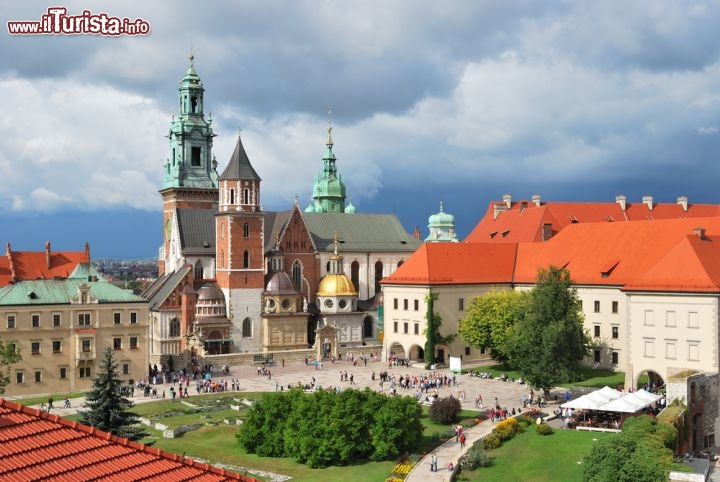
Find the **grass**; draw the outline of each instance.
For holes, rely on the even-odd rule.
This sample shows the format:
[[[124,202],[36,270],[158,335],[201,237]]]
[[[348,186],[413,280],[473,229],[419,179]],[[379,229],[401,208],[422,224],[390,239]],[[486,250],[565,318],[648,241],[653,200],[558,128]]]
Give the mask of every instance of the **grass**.
[[[541,436],[535,433],[535,428],[531,426],[523,433],[519,434],[496,449],[488,452],[494,460],[490,467],[480,468],[475,471],[463,471],[457,480],[471,482],[488,480],[504,482],[531,482],[578,481],[582,480],[582,459],[590,452],[595,441],[605,437],[617,436],[611,433],[587,432],[568,430],[556,430],[551,436]]]
[[[54,406],[62,406],[63,401],[65,397],[72,399],[83,397],[87,394],[84,392],[72,392],[70,393],[64,393],[38,397],[26,398],[11,400],[14,402],[26,406],[39,405],[43,403],[47,403],[48,399],[52,397],[54,402]]]
[[[450,438],[454,436],[453,428],[457,423],[445,424],[440,424],[433,421],[428,416],[429,410],[429,406],[423,406],[423,414],[421,420],[424,427],[423,438],[419,449],[420,453],[428,453],[436,447]],[[473,410],[461,410],[457,417],[458,421],[471,418],[484,418],[484,412]]]
[[[625,380],[625,374],[622,372],[615,372],[611,370],[603,369],[598,369],[583,367],[582,370],[582,380],[570,383],[561,384],[562,387],[567,388],[577,387],[596,388],[603,388],[605,385],[615,389],[619,385],[623,385]]]

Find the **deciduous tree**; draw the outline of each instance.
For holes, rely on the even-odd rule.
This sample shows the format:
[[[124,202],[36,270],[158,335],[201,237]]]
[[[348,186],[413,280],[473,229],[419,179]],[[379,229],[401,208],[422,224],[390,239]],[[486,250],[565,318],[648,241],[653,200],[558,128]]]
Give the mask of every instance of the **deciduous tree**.
[[[0,338],[0,394],[5,393],[5,388],[10,382],[10,371],[12,364],[19,362],[22,359],[20,354],[17,350],[15,344],[4,342]]]

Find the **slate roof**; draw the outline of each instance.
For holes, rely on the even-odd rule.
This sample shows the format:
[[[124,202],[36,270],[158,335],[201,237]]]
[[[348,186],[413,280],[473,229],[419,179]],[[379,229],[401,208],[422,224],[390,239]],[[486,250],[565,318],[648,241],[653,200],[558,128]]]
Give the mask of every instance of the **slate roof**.
[[[142,297],[149,302],[149,309],[152,311],[157,311],[168,297],[183,279],[184,279],[193,267],[186,265],[171,273],[165,273],[157,279],[141,293]]]
[[[0,398],[0,481],[10,481],[14,482],[35,480],[72,481],[102,480],[113,481],[191,481],[208,482],[238,480],[252,482],[257,480],[223,469],[217,468],[121,438],[40,410],[19,405]]]
[[[624,212],[618,202],[545,202],[537,206],[534,202],[522,201],[512,203],[509,209],[494,216],[494,206],[499,203],[495,201],[490,203],[485,215],[467,237],[464,242],[535,242],[543,240],[543,224],[550,224],[553,236],[569,225],[581,223],[613,223],[633,221],[706,217],[720,216],[720,205],[698,204],[688,204],[686,211],[679,203],[654,203],[651,210],[646,203],[626,203]]]
[[[207,209],[177,209],[177,216],[179,227],[181,247],[183,255],[215,255],[216,240],[215,239],[215,220],[214,211]]]
[[[10,255],[0,256],[0,286],[4,286],[12,281],[12,274],[14,270],[17,280],[46,279],[51,279],[55,277],[68,277],[80,262],[89,262],[89,255],[85,252],[50,252],[50,264],[48,265],[46,251],[31,252],[9,251]]]
[[[238,136],[236,145],[227,166],[220,177],[220,180],[253,180],[260,181],[261,179],[251,164],[243,145],[240,136]]]
[[[276,243],[278,234],[280,233],[292,215],[292,209],[287,211],[275,212],[265,212],[264,229],[264,235],[265,251],[267,252],[273,249]]]
[[[338,234],[340,241],[338,248],[340,252],[364,251],[411,252],[415,251],[423,243],[407,233],[395,214],[304,213],[303,213],[303,218],[317,250],[323,252],[333,251],[334,239],[334,233]]]

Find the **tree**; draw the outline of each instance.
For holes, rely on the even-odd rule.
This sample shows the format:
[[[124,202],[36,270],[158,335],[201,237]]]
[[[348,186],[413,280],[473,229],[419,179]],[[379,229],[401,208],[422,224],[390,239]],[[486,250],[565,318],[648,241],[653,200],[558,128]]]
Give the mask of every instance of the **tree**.
[[[535,287],[530,291],[527,309],[519,321],[509,330],[514,343],[508,345],[508,353],[511,365],[519,370],[530,384],[546,391],[559,383],[578,380],[581,376],[582,361],[589,353],[590,337],[583,327],[583,317],[579,300],[568,270],[552,266],[546,269],[539,268]]]
[[[427,307],[426,316],[427,325],[424,333],[426,336],[426,341],[424,349],[424,356],[425,368],[429,369],[431,365],[435,362],[435,348],[439,345],[448,345],[455,339],[455,334],[445,336],[441,335],[439,330],[442,323],[442,318],[434,312],[434,302],[438,300],[438,294],[434,293],[429,293],[425,299]]]
[[[81,412],[81,422],[117,436],[136,441],[147,435],[139,425],[139,418],[135,413],[128,411],[135,404],[120,393],[122,383],[118,376],[118,365],[114,358],[112,349],[106,348],[98,372],[93,381],[93,387],[86,397],[87,402],[84,406],[88,409]]]
[[[472,302],[464,319],[460,321],[458,331],[465,341],[477,348],[489,348],[493,359],[507,366],[510,360],[508,344],[515,341],[509,337],[512,327],[524,316],[529,298],[529,293],[521,291],[492,291],[483,296],[476,297]]]
[[[16,348],[15,344],[11,343],[6,343],[0,338],[0,394],[5,393],[5,388],[10,382],[10,369],[12,364],[19,362],[22,358]]]

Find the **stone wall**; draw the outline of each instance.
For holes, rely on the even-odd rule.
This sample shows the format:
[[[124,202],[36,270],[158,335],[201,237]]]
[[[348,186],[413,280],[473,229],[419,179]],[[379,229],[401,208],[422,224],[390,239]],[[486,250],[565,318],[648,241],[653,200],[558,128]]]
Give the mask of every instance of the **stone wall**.
[[[301,350],[290,350],[271,352],[239,353],[224,354],[218,355],[207,355],[202,357],[201,364],[212,364],[214,369],[218,371],[226,364],[231,366],[254,365],[262,363],[261,359],[271,358],[275,366],[281,366],[283,359],[286,364],[303,362],[307,356],[314,361],[316,357],[316,350],[312,349],[303,349]],[[374,353],[380,356],[382,351],[382,345],[370,345],[351,348],[340,348],[344,360],[346,352],[359,356],[363,352],[366,356],[370,353]]]

